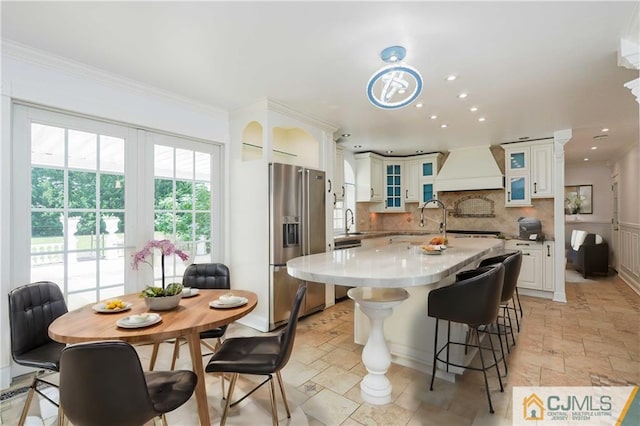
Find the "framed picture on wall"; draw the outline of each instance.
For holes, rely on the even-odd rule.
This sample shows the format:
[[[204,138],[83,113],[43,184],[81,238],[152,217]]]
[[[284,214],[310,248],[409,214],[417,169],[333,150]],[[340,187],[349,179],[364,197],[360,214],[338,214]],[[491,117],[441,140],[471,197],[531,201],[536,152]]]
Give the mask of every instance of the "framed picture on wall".
[[[593,214],[593,189],[592,185],[576,185],[572,186],[565,186],[565,214]]]

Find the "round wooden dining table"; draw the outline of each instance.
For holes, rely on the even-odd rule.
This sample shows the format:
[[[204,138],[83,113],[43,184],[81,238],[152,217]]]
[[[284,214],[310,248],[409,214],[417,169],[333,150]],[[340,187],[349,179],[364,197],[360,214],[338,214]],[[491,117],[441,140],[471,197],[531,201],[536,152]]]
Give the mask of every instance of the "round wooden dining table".
[[[201,425],[210,425],[205,383],[205,379],[199,333],[211,329],[228,324],[250,313],[257,305],[257,295],[253,292],[234,289],[232,294],[248,298],[248,303],[239,307],[219,309],[210,307],[209,304],[230,290],[209,290],[201,289],[196,296],[182,299],[178,307],[168,311],[149,311],[139,293],[131,294],[119,297],[123,302],[132,304],[130,309],[116,313],[100,313],[93,309],[94,303],[72,311],[57,318],[49,327],[49,336],[56,341],[69,344],[84,342],[106,340],[121,340],[131,343],[152,343],[182,337],[187,340],[192,362],[193,370],[198,377],[195,393]],[[132,314],[141,314],[147,312],[155,312],[161,315],[161,321],[150,326],[138,328],[121,328],[115,323],[120,319]]]

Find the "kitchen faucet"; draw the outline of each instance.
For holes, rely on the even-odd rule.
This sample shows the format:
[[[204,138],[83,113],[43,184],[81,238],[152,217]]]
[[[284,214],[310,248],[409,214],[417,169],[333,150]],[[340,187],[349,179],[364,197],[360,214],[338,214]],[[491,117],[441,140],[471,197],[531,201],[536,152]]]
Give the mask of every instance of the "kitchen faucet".
[[[444,203],[438,199],[432,198],[424,203],[421,208],[420,217],[420,221],[419,226],[424,228],[424,209],[429,203],[434,202],[438,204],[442,209],[442,220],[440,223],[440,232],[446,239],[446,207]]]
[[[351,225],[354,225],[354,213],[351,208],[347,208],[345,212],[345,234],[348,234]],[[348,217],[348,213],[351,212],[351,222],[349,225]]]

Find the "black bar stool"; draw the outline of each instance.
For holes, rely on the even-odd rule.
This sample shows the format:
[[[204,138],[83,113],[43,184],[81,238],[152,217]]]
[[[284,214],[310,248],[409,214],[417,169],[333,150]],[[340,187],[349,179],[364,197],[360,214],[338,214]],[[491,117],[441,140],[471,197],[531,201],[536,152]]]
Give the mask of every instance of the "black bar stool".
[[[501,263],[466,272],[465,278],[457,281],[451,285],[433,290],[428,294],[428,316],[436,319],[434,343],[434,354],[430,390],[433,390],[437,361],[457,367],[472,369],[483,373],[490,414],[494,412],[491,399],[486,371],[495,366],[500,386],[500,392],[504,391],[494,347],[490,334],[489,339],[490,348],[482,347],[480,343],[480,332],[484,332],[483,328],[495,322],[499,313],[502,290],[504,279],[504,267]],[[449,358],[449,345],[459,345],[478,349],[482,367],[472,367],[451,362]],[[477,341],[477,346],[467,342],[455,342],[450,340],[450,322],[466,324],[474,331]],[[438,349],[438,328],[440,319],[448,321],[448,333],[447,342],[442,348]],[[493,355],[493,363],[486,365],[484,359],[483,350],[490,350]],[[441,359],[440,354],[446,349],[446,360]]]

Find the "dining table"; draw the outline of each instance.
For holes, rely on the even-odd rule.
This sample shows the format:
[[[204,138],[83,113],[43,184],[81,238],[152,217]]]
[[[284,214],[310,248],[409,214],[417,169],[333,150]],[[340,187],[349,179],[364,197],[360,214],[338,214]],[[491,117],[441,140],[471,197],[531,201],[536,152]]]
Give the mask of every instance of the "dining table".
[[[189,348],[193,370],[198,377],[195,393],[200,425],[210,425],[210,420],[205,383],[205,375],[200,344],[200,332],[229,324],[254,310],[258,302],[256,294],[250,291],[232,289],[233,295],[246,298],[248,303],[235,307],[214,308],[209,304],[230,291],[227,290],[200,289],[197,295],[187,298],[182,298],[179,305],[174,309],[165,311],[149,311],[143,299],[139,297],[139,292],[118,297],[128,308],[118,312],[104,312],[103,304],[92,304],[70,311],[53,321],[48,330],[49,336],[55,341],[68,344],[107,340],[121,340],[133,344],[162,342],[169,339],[186,338]],[[152,312],[160,314],[160,320],[154,324],[132,328],[124,328],[118,325],[127,316]]]

